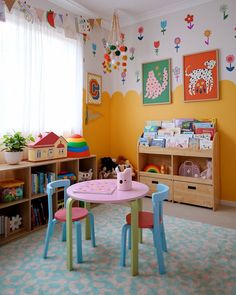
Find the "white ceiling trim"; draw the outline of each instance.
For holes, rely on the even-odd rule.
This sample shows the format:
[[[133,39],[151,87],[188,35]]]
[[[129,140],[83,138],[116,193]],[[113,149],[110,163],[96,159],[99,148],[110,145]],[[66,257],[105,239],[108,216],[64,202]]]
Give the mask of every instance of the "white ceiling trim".
[[[158,8],[149,12],[145,13],[145,12],[135,16],[130,16],[128,20],[122,20],[121,27],[124,27],[132,25],[157,17],[163,16],[182,10],[194,7],[213,1],[214,0],[183,0],[177,4],[165,6],[164,8]],[[81,15],[93,18],[101,18],[101,16],[97,15],[92,11],[79,4],[73,0],[50,0],[48,1],[67,10],[71,12],[76,15]],[[103,20],[103,23],[104,27],[109,28],[109,26],[107,20]]]
[[[145,13],[145,12],[138,15],[134,17],[128,21],[122,24],[122,27],[131,25],[157,17],[163,16],[179,11],[187,9],[194,7],[213,1],[214,0],[183,0],[183,1],[175,5],[169,5],[164,7],[164,8],[153,10],[149,12]]]

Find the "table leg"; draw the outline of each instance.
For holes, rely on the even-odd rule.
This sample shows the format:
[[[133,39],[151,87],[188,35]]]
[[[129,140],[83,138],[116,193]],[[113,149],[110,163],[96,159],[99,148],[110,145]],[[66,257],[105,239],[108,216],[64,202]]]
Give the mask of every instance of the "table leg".
[[[142,199],[139,199],[137,200],[138,204],[138,212],[141,211],[142,211]],[[140,227],[139,232],[139,243],[143,243],[143,239],[142,230]]]
[[[131,202],[131,275],[134,276],[138,275],[138,235],[138,214],[139,204],[137,200]]]
[[[72,261],[73,257],[72,242],[72,205],[74,201],[73,199],[69,198],[68,199],[66,203],[66,237],[67,255],[67,268],[70,272],[71,271],[73,267],[73,263]]]
[[[87,240],[91,240],[90,227],[90,221],[89,217],[87,217],[85,223],[85,239]],[[89,211],[91,207],[91,204],[86,202],[85,203],[85,209],[86,207]]]

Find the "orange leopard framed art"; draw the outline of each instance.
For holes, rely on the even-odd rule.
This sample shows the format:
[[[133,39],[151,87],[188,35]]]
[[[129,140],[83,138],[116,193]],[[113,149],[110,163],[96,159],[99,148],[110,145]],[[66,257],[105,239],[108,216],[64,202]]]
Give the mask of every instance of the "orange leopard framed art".
[[[184,101],[187,102],[217,100],[219,99],[219,89],[218,66],[218,50],[211,50],[183,56],[183,70],[184,92]]]

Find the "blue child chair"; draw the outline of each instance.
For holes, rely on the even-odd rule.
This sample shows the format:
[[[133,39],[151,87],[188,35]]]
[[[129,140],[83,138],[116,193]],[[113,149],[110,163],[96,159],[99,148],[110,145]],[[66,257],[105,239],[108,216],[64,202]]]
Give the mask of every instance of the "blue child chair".
[[[66,241],[66,202],[68,198],[66,190],[70,185],[70,179],[65,179],[63,180],[58,180],[51,182],[47,185],[48,203],[48,215],[49,213],[48,222],[47,232],[46,234],[44,250],[43,257],[47,258],[48,249],[49,245],[50,238],[52,237],[55,225],[58,222],[62,222],[62,241]],[[88,216],[90,219],[90,226],[91,224],[90,230],[92,246],[96,247],[95,239],[94,226],[94,218],[93,214],[84,208],[76,207],[72,207],[72,221],[75,222],[76,228],[76,238],[77,242],[76,246],[77,252],[77,263],[83,263],[82,250],[82,244],[81,223],[80,221]],[[52,199],[54,194],[54,190],[59,187],[64,189],[64,208],[59,210],[55,212],[54,217],[53,216],[53,210]]]
[[[138,219],[139,227],[143,229],[148,228],[152,231],[154,244],[157,258],[157,262],[159,266],[159,271],[161,275],[166,273],[163,254],[163,251],[167,252],[167,247],[164,227],[163,220],[163,200],[167,199],[169,195],[169,186],[162,184],[157,184],[157,192],[153,193],[152,196],[153,213],[151,212],[140,211]],[[131,247],[131,237],[130,239],[131,232],[130,228],[131,222],[131,214],[126,215],[126,224],[122,226],[121,248],[121,252],[120,265],[125,267],[126,251],[126,245],[127,231],[128,233],[128,238],[129,250]]]

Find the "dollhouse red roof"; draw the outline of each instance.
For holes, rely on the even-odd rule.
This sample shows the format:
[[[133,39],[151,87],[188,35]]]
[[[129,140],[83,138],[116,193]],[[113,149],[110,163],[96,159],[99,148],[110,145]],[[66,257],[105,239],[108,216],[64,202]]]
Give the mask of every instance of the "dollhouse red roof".
[[[56,134],[52,132],[48,132],[48,133],[41,134],[36,140],[35,142],[29,145],[29,147],[33,147],[34,148],[39,147],[43,147],[54,146],[54,145],[59,138]],[[61,145],[60,147],[62,147]]]

